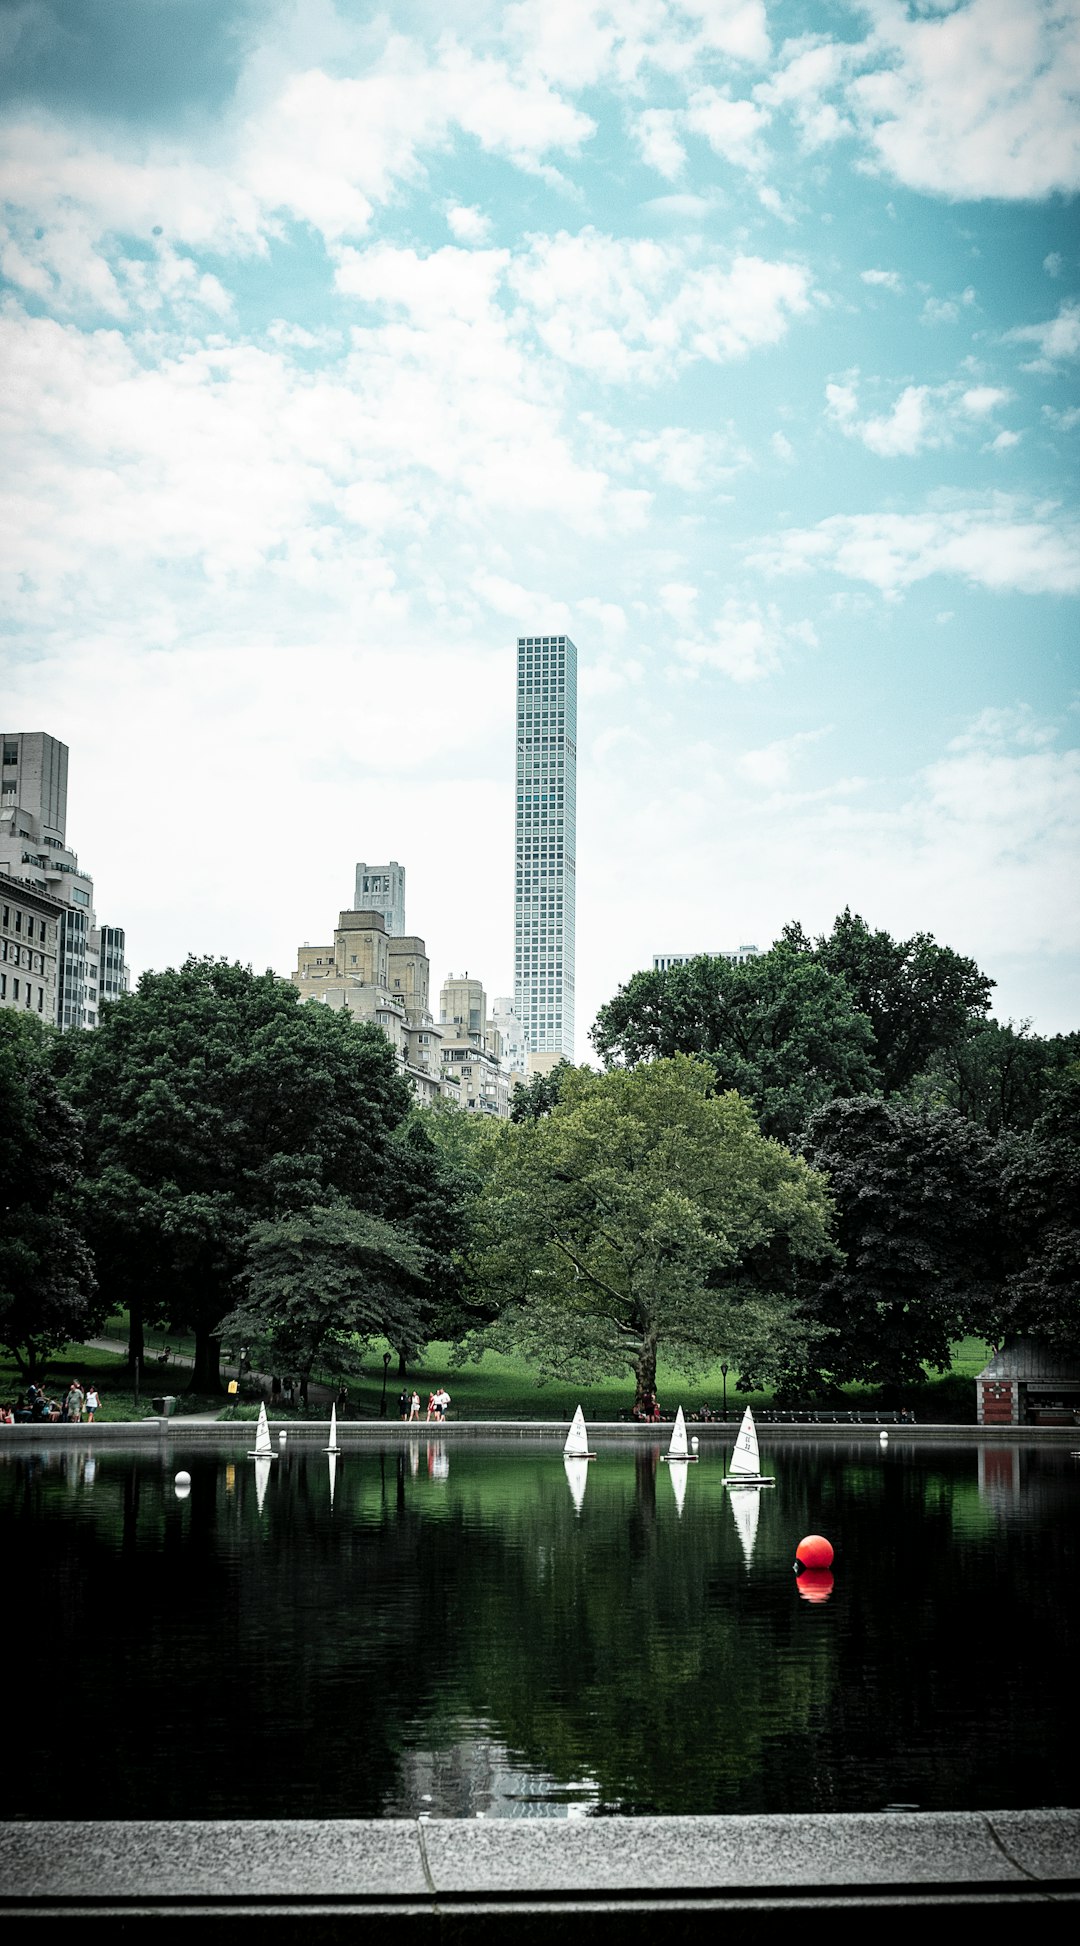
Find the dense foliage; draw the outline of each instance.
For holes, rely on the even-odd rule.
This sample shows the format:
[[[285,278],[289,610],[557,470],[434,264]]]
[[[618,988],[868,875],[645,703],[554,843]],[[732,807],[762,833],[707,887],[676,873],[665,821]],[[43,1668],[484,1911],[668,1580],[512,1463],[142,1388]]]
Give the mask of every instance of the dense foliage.
[[[81,1120],[61,1095],[50,1066],[58,1041],[33,1018],[6,1009],[0,1013],[0,1340],[27,1378],[37,1378],[49,1353],[72,1339],[87,1337],[101,1318],[92,1260],[79,1228],[77,1191],[82,1157]]]
[[[472,1269],[497,1317],[471,1344],[524,1348],[542,1373],[576,1377],[633,1371],[637,1406],[644,1410],[655,1390],[658,1347],[668,1363],[691,1375],[722,1355],[758,1374],[775,1374],[807,1358],[811,1334],[800,1321],[792,1293],[800,1267],[828,1254],[829,1203],[822,1180],[780,1143],[763,1138],[746,1103],[733,1093],[717,1094],[709,1064],[679,1056],[601,1075],[572,1067],[564,1073],[558,1101],[548,1114],[504,1127],[492,1147],[480,1201]]]
[[[144,975],[135,993],[105,1010],[99,1030],[65,1045],[71,1065],[68,1086],[85,1119],[89,1218],[94,1249],[113,1296],[146,1315],[193,1330],[196,1342],[195,1390],[218,1385],[217,1331],[224,1314],[231,1312],[253,1248],[267,1261],[268,1227],[283,1223],[282,1252],[299,1217],[344,1206],[407,1230],[411,1214],[401,1178],[423,1175],[422,1162],[394,1141],[410,1111],[411,1095],[389,1043],[377,1029],[316,1005],[303,1005],[288,983],[228,962],[191,959],[178,971]],[[415,1340],[423,1334],[422,1277],[410,1284],[416,1301],[406,1323],[397,1297],[384,1322]],[[428,1221],[424,1247],[430,1252],[438,1225]],[[452,1227],[452,1197],[441,1220]]]

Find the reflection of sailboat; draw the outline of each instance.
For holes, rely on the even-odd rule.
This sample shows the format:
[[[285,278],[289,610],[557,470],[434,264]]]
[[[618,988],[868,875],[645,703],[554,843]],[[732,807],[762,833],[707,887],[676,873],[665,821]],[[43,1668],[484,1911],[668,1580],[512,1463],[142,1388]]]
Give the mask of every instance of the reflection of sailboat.
[[[327,1452],[333,1455],[338,1454],[341,1449],[338,1442],[336,1420],[336,1402],[332,1404],[329,1439]]]
[[[661,1455],[661,1461],[668,1462],[697,1463],[697,1454],[690,1454],[683,1411],[681,1405],[678,1409],[667,1454]]]
[[[774,1477],[761,1475],[757,1431],[750,1408],[746,1407],[729,1465],[729,1471],[723,1482],[725,1488],[774,1486]]]
[[[734,1493],[729,1500],[747,1568],[751,1566],[754,1547],[760,1514],[760,1496],[756,1493]]]
[[[589,1474],[587,1459],[583,1457],[575,1457],[564,1455],[564,1466],[576,1513],[580,1515]]]
[[[269,1453],[255,1458],[255,1476],[258,1510],[262,1511],[268,1482],[271,1470],[271,1462],[277,1456]]]
[[[669,1474],[675,1498],[677,1513],[681,1517],[685,1499],[688,1470],[688,1462],[686,1458],[668,1456],[660,1456],[669,1460]]]
[[[259,1460],[274,1461],[278,1456],[272,1449],[264,1400],[260,1405],[254,1452],[249,1452],[248,1456]]]
[[[576,1411],[564,1447],[564,1455],[568,1458],[587,1460],[593,1459],[597,1456],[588,1450],[588,1437],[582,1409],[579,1403]]]
[[[328,1451],[330,1507],[333,1511],[335,1490],[338,1449],[331,1447]]]

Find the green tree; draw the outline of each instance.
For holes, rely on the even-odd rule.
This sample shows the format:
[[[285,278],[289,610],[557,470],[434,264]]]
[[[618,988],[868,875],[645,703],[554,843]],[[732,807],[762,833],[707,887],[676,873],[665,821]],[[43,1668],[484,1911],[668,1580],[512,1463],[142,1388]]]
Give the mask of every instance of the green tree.
[[[1031,1131],[1043,1112],[1054,1083],[1080,1055],[1080,1035],[1074,1033],[1045,1039],[1031,1032],[1029,1022],[1003,1024],[992,1019],[974,1024],[966,1035],[936,1052],[924,1074],[914,1083],[912,1094],[953,1108],[997,1136],[1008,1131]]]
[[[751,1102],[765,1134],[789,1141],[803,1129],[815,1109],[831,1099],[867,1091],[875,1085],[872,1031],[856,1009],[844,980],[817,964],[813,955],[786,941],[742,966],[705,954],[683,965],[637,973],[599,1013],[590,1036],[606,1067],[636,1064],[679,1054],[702,1057],[711,1065],[719,1091],[734,1090]]]
[[[238,1279],[242,1294],[236,1306],[220,1323],[219,1330],[257,1347],[274,1371],[295,1371],[299,1377],[305,1404],[312,1370],[317,1361],[339,1378],[356,1373],[369,1340],[378,1335],[397,1343],[422,1341],[425,1332],[424,1301],[428,1254],[401,1227],[340,1202],[301,1210],[254,1226],[249,1233],[245,1266]]]
[[[392,1182],[391,1138],[412,1099],[388,1042],[378,1030],[316,1004],[301,1005],[297,991],[277,977],[223,961],[190,959],[180,970],[144,974],[135,993],[102,1010],[101,1026],[70,1050],[69,1090],[85,1119],[88,1198],[100,1271],[113,1299],[196,1334],[194,1390],[214,1390],[220,1385],[216,1325],[232,1303],[234,1281],[244,1267],[252,1224],[342,1199],[375,1215],[384,1212]]]
[[[82,1153],[82,1126],[79,1116],[61,1095],[49,1065],[57,1040],[34,1019],[7,1010],[0,1012],[0,1340],[27,1379],[37,1379],[49,1353],[86,1336],[100,1320],[92,1258],[80,1229],[77,1195]]]
[[[564,1075],[571,1065],[564,1057],[547,1073],[538,1072],[526,1083],[519,1084],[512,1092],[510,1102],[510,1120],[516,1122],[521,1122],[547,1115],[558,1102]]]
[[[970,1330],[976,1330],[995,1302],[1001,1274],[1001,1239],[998,1212],[1000,1166],[994,1146],[984,1130],[950,1110],[915,1106],[870,1097],[830,1104],[813,1116],[802,1147],[807,1160],[827,1178],[836,1209],[840,1259],[823,1266],[810,1304],[818,1321],[831,1329],[822,1363],[833,1379],[902,1384],[921,1379],[924,1365],[947,1371],[953,1342]]]
[[[501,1129],[479,1199],[472,1276],[497,1318],[469,1342],[471,1351],[490,1344],[523,1349],[543,1374],[567,1377],[634,1372],[639,1407],[655,1389],[657,1353],[690,1376],[724,1353],[764,1374],[806,1357],[809,1334],[795,1302],[799,1268],[828,1254],[829,1204],[823,1181],[779,1143],[763,1138],[746,1103],[732,1092],[717,1096],[709,1064],[679,1056],[602,1074],[572,1068],[563,1077],[558,1104],[544,1117]]]
[[[931,934],[919,933],[901,942],[882,931],[872,931],[862,918],[845,907],[828,936],[820,936],[809,953],[819,966],[846,983],[854,1008],[869,1021],[873,1030],[873,1057],[880,1088],[886,1095],[904,1091],[938,1051],[956,1046],[967,1038],[972,1026],[987,1014],[994,982],[982,973],[974,961],[936,943]],[[786,928],[784,938],[806,950],[808,943],[798,927]]]
[[[1007,1241],[1006,1274],[999,1301],[985,1320],[986,1335],[997,1339],[1008,1333],[1030,1333],[1075,1354],[1080,1348],[1080,1063],[1075,1063],[1056,1079],[1045,1100],[1043,1112],[1029,1133],[1005,1138],[1000,1145],[1002,1201]]]

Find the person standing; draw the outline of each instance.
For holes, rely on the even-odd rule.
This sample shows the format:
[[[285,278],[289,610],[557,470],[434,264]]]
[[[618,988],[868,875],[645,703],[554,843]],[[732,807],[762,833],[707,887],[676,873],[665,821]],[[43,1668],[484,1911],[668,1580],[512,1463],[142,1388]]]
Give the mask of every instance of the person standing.
[[[411,1395],[409,1417],[410,1421],[414,1421],[419,1422],[420,1402],[420,1398],[418,1392],[414,1390]]]
[[[68,1422],[77,1424],[81,1422],[82,1413],[86,1397],[77,1379],[72,1379],[66,1400]]]
[[[93,1423],[95,1415],[100,1405],[100,1397],[95,1384],[91,1383],[87,1389],[85,1401],[87,1416],[87,1423]]]
[[[410,1402],[410,1394],[407,1387],[403,1387],[399,1397],[399,1417],[401,1421],[405,1421],[409,1418]]]

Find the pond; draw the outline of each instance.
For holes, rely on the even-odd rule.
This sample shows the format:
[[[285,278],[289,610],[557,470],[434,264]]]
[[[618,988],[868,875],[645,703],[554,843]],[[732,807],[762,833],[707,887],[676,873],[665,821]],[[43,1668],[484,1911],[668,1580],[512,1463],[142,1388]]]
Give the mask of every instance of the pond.
[[[766,1458],[778,1484],[732,1508],[721,1447],[705,1447],[680,1496],[655,1443],[599,1445],[582,1490],[556,1446],[418,1438],[346,1448],[331,1483],[327,1453],[295,1443],[261,1477],[243,1451],[6,1445],[0,1451],[0,1491],[9,1631],[3,1818],[523,1817],[640,1814],[1027,1808],[1078,1802],[1074,1698],[1080,1636],[1076,1596],[1080,1462],[1061,1446],[777,1444]],[[832,1585],[810,1601],[792,1571],[796,1543],[809,1531],[827,1534],[836,1548]],[[192,1475],[188,1498],[177,1498],[173,1475],[182,1466]]]

